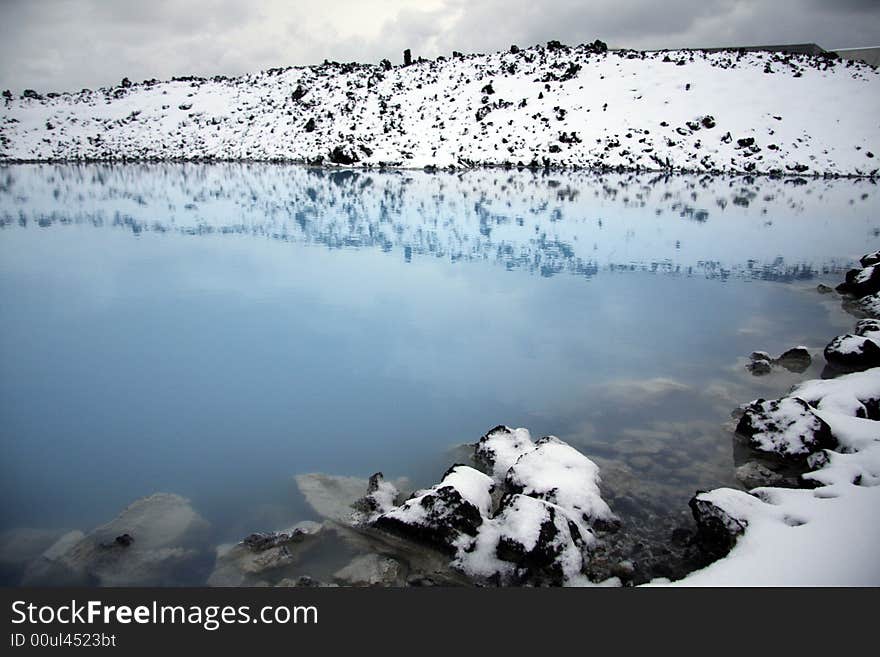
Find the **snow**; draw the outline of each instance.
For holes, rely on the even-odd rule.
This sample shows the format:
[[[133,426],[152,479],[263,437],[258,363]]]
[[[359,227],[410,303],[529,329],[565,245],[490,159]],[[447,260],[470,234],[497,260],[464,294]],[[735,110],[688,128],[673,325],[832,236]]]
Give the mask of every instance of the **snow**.
[[[491,490],[493,483],[491,478],[475,469],[464,465],[455,465],[440,482],[429,489],[425,489],[418,491],[408,500],[401,505],[385,512],[382,516],[408,524],[417,525],[424,524],[430,520],[442,517],[444,511],[434,504],[430,512],[422,502],[426,497],[446,488],[451,488],[458,492],[464,501],[473,504],[482,515],[487,515],[492,507]]]
[[[492,478],[499,483],[503,482],[508,471],[521,456],[535,449],[535,445],[532,440],[528,429],[522,428],[497,427],[482,437],[475,447],[475,455],[479,458],[492,464]]]
[[[811,457],[810,463],[817,469],[802,476],[819,487],[811,489],[759,488],[748,492],[724,488],[700,494],[696,499],[714,505],[745,528],[729,555],[671,585],[691,586],[880,586],[880,562],[877,558],[877,547],[880,543],[880,525],[876,522],[880,509],[880,421],[855,417],[856,412],[865,410],[861,400],[876,398],[880,387],[880,367],[834,379],[809,381],[796,387],[792,393],[819,405],[817,413],[830,427],[843,452],[825,450]]]
[[[857,309],[869,316],[880,318],[880,292],[878,292],[861,298],[851,303]]]
[[[788,397],[777,400],[755,402],[746,412],[750,419],[754,432],[750,437],[750,445],[758,450],[786,456],[808,455],[813,450],[817,441],[816,435],[823,429],[821,423],[803,400],[795,397]]]
[[[518,569],[513,563],[497,558],[499,545],[505,542],[516,546],[526,554],[540,550],[556,553],[555,561],[565,582],[581,574],[584,559],[583,548],[585,538],[591,545],[595,540],[588,530],[580,535],[572,533],[565,511],[558,506],[524,495],[513,495],[496,516],[483,524],[476,539],[470,549],[459,552],[454,564],[467,574],[478,577],[490,577],[494,575],[508,577]],[[549,541],[543,534],[548,524],[555,528],[556,533]],[[577,530],[583,533],[582,524]]]
[[[878,71],[864,64],[832,62],[820,57],[763,53],[673,51],[646,53],[630,51],[598,52],[590,45],[528,49],[417,62],[405,67],[330,63],[314,67],[277,69],[235,78],[184,78],[42,97],[7,99],[0,110],[0,157],[9,160],[137,159],[142,160],[228,159],[327,162],[334,150],[357,157],[356,165],[415,168],[510,164],[668,170],[864,175],[877,173],[880,100]]]
[[[612,521],[616,519],[608,505],[601,497],[599,467],[591,460],[569,445],[553,437],[542,438],[533,450],[522,455],[507,472],[506,481],[509,487],[520,490],[527,495],[548,501],[561,507],[570,516],[587,523],[599,520]]]
[[[834,379],[816,380],[807,381],[796,386],[791,390],[790,395],[802,399],[820,411],[830,411],[846,416],[866,415],[865,403],[874,400],[880,400],[880,379],[876,369],[848,374]]]

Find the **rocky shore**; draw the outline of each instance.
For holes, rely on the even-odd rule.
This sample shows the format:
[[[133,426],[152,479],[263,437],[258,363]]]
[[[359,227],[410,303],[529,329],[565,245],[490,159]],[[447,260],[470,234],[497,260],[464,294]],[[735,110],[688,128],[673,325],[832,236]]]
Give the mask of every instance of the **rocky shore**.
[[[335,167],[461,169],[479,166],[820,176],[878,176],[880,133],[875,118],[880,112],[880,73],[870,66],[828,54],[819,56],[758,52],[681,50],[657,52],[611,50],[598,41],[571,47],[557,42],[487,54],[460,54],[403,65],[326,62],[319,66],[278,68],[239,77],[176,77],[169,81],[124,79],[113,87],[67,93],[5,90],[0,105],[0,162],[169,161],[283,161]]]

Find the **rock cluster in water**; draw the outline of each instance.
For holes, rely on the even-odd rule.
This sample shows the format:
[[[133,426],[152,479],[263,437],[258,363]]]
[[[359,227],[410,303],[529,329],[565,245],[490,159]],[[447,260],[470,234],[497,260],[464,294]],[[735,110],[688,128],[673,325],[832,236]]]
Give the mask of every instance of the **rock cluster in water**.
[[[876,267],[880,262],[880,252],[861,257],[861,267],[847,273],[845,282],[836,288],[843,296],[843,307],[862,316],[851,333],[835,337],[823,350],[827,364],[821,380],[808,381],[795,386],[787,396],[772,400],[759,399],[745,406],[736,427],[737,433],[759,459],[740,464],[736,475],[752,493],[722,489],[696,495],[690,503],[699,529],[698,539],[706,551],[718,558],[726,555],[753,521],[764,522],[770,520],[795,523],[795,514],[786,515],[782,498],[773,492],[781,487],[808,488],[840,486],[844,484],[868,485],[879,477],[875,455],[880,445],[880,311],[877,307],[880,279]],[[763,360],[764,351],[751,356],[752,363]]]

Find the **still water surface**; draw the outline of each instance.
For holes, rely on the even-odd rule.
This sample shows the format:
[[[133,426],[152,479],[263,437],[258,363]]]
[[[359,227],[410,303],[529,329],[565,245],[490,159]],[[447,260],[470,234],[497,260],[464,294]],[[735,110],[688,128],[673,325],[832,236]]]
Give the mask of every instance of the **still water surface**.
[[[89,528],[108,520],[133,499],[161,490],[183,494],[211,522],[218,541],[285,526],[311,515],[291,478],[295,473],[407,476],[418,486],[435,482],[456,456],[451,450],[499,423],[529,427],[535,435],[556,434],[602,464],[607,495],[623,516],[651,511],[652,523],[682,512],[695,488],[734,484],[731,433],[723,426],[735,406],[758,396],[780,395],[799,379],[820,373],[818,362],[803,376],[780,371],[758,380],[744,370],[745,357],[756,348],[777,354],[798,343],[818,350],[852,323],[833,298],[816,292],[817,283],[836,284],[855,257],[880,247],[880,195],[872,183],[481,171],[460,174],[364,173],[266,165],[34,166],[0,167],[0,531],[16,527]]]

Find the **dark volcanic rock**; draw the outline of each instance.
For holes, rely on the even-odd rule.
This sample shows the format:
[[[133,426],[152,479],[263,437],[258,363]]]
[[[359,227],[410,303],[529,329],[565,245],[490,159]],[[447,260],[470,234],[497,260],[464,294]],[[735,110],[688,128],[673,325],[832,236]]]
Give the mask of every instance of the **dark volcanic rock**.
[[[845,277],[845,282],[837,286],[836,290],[841,293],[848,294],[858,298],[873,294],[880,292],[880,266],[871,265],[867,267],[848,271]]]
[[[342,145],[337,145],[331,152],[329,156],[329,161],[336,164],[351,165],[356,163],[360,160],[357,154],[354,150]]]
[[[836,369],[844,371],[859,371],[880,366],[880,344],[869,336],[846,334],[834,338],[826,347],[824,351],[825,358],[829,365]]]
[[[528,496],[515,494],[505,496],[495,520],[499,528],[495,557],[516,565],[514,581],[536,585],[561,586],[573,570],[579,571],[582,566],[582,550],[584,540],[577,525],[573,522],[554,505]],[[522,531],[523,524],[533,531]],[[532,518],[537,518],[537,525],[532,524]],[[530,518],[524,524],[522,517]]]
[[[757,400],[747,407],[736,428],[737,433],[747,437],[752,448],[786,458],[801,459],[820,449],[835,447],[837,443],[832,435],[830,427],[817,415],[805,401],[795,397],[785,397],[777,400]]]
[[[797,373],[802,373],[808,369],[812,362],[812,358],[808,350],[805,347],[799,346],[790,349],[786,351],[777,358],[775,362],[781,365],[790,371]]]
[[[860,263],[862,267],[867,267],[875,265],[880,263],[880,251],[876,251],[865,255],[860,258]]]
[[[746,364],[746,368],[753,376],[763,376],[771,373],[771,364],[769,360],[758,359],[752,360]]]
[[[474,537],[482,524],[484,515],[488,513],[492,480],[487,476],[472,468],[460,464],[452,466],[440,483],[428,490],[419,492],[400,506],[380,515],[371,522],[374,527],[411,539],[428,543],[454,554],[457,541],[463,536]],[[472,496],[474,489],[479,491],[479,499]]]
[[[699,493],[690,500],[689,504],[698,529],[695,541],[702,551],[713,559],[720,559],[727,555],[736,542],[738,538],[745,530],[747,523],[743,520],[733,517]]]

